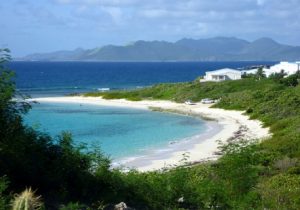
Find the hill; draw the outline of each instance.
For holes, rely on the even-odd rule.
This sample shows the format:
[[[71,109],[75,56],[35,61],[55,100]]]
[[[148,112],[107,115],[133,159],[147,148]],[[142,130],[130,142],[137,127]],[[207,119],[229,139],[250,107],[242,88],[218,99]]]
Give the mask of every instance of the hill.
[[[107,45],[99,48],[89,49],[86,50],[79,48],[72,51],[59,51],[48,53],[44,53],[32,54],[15,60],[36,61],[260,61],[264,60],[273,61],[285,60],[290,61],[300,60],[300,46],[292,46],[281,44],[269,38],[261,38],[252,42],[232,37],[214,37],[216,38],[202,39],[182,39],[175,42],[157,41],[137,41],[132,44],[124,46]]]

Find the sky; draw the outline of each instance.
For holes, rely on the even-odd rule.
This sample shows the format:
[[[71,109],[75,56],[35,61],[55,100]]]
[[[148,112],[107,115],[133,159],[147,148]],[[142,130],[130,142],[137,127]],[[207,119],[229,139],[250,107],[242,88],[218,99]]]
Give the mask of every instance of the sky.
[[[281,43],[300,46],[300,0],[1,0],[0,9],[0,48],[6,47],[11,49],[13,57],[17,57],[39,52],[49,52],[59,50],[72,50],[79,47],[86,49],[98,47],[109,44],[120,45],[126,45],[138,40],[163,40],[172,42],[184,38],[209,38],[217,36],[236,37],[251,41],[263,37],[270,37]]]

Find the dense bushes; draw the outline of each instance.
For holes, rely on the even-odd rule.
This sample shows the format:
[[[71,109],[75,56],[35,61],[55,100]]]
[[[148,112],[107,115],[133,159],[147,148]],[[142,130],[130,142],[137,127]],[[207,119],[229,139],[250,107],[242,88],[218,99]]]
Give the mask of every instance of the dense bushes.
[[[274,82],[271,80],[263,80],[263,82],[257,81],[251,78],[246,79],[233,81],[227,81],[219,83],[211,82],[200,83],[198,80],[191,82],[184,83],[162,84],[155,85],[148,88],[129,91],[113,91],[101,93],[97,92],[84,94],[87,96],[101,96],[107,99],[114,99],[125,98],[130,100],[133,98],[134,100],[149,99],[171,100],[179,102],[183,102],[188,99],[198,101],[203,98],[220,98],[232,93],[240,92],[245,91],[250,91],[262,89],[270,89],[283,86]]]
[[[268,179],[258,185],[258,190],[261,195],[262,199],[262,206],[263,206],[269,209],[284,209],[295,210],[299,209],[300,203],[300,177],[298,173],[298,175],[292,174],[279,174]]]

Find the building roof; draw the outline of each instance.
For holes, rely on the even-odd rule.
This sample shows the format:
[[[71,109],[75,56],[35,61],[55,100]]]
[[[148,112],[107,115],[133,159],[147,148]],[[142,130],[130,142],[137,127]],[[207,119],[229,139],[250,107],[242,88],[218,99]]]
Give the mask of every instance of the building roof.
[[[229,68],[225,68],[217,70],[213,71],[209,71],[205,73],[212,74],[216,74],[221,75],[219,74],[234,73],[241,74],[241,71]]]
[[[256,73],[258,69],[251,69],[249,70],[243,70],[242,73],[245,74],[245,73],[248,74],[256,74]],[[266,70],[265,68],[264,71]]]

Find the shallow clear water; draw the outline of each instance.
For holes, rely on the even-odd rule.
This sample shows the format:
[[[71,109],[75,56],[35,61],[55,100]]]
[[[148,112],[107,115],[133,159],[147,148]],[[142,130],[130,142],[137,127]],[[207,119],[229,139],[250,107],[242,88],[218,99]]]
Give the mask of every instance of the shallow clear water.
[[[144,154],[146,150],[160,149],[168,146],[171,141],[177,141],[206,131],[206,125],[204,121],[192,117],[166,113],[152,112],[147,110],[100,106],[94,105],[88,105],[57,103],[43,103],[34,105],[33,109],[29,112],[25,118],[26,123],[33,126],[41,131],[45,131],[54,137],[58,135],[63,131],[70,131],[73,135],[75,143],[87,143],[88,147],[95,145],[100,146],[103,151],[114,159],[116,159]]]

